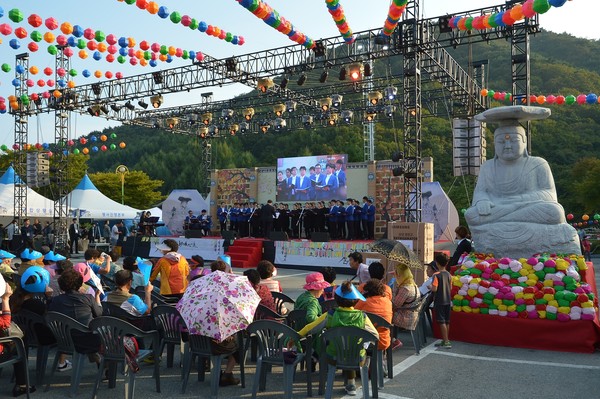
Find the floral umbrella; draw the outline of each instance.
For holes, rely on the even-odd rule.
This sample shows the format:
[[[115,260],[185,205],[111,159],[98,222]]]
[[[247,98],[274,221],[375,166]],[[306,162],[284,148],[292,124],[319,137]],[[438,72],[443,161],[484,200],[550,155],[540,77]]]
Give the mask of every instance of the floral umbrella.
[[[253,320],[254,314],[259,303],[260,298],[245,276],[241,277],[230,273],[215,271],[203,277],[193,280],[189,285],[183,296],[176,306],[188,326],[189,333],[208,336],[220,342],[240,331],[245,329]]]
[[[414,252],[401,243],[401,242],[389,239],[380,239],[373,243],[371,250],[380,253],[388,258],[388,260],[394,261],[399,263],[398,267],[422,268],[422,265]]]

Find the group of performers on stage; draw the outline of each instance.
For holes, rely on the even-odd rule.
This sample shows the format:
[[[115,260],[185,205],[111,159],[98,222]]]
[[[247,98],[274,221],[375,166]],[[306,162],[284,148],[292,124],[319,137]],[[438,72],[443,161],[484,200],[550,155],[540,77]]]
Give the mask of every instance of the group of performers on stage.
[[[332,200],[326,205],[325,201],[294,203],[291,210],[288,204],[280,203],[272,204],[274,208],[272,226],[272,231],[286,232],[290,238],[305,238],[310,239],[313,232],[328,232],[331,239],[347,240],[368,239],[373,239],[376,208],[371,198],[364,196],[362,204],[357,199],[337,200]],[[263,208],[268,205],[261,205],[254,203],[236,203],[230,208],[223,201],[217,211],[217,215],[220,225],[221,231],[230,230],[235,231],[239,237],[264,237],[264,227]]]
[[[306,166],[286,168],[285,171],[281,170],[277,172],[277,192],[276,201],[326,201],[332,198],[346,198],[346,175],[343,166],[343,160],[339,159],[334,163],[327,163],[323,171],[320,163],[309,167],[307,172]]]
[[[187,215],[184,221],[184,230],[197,230],[201,231],[202,236],[209,236],[212,225],[212,220],[211,216],[207,214],[207,212],[204,208],[199,215],[194,215],[193,211],[189,210]]]

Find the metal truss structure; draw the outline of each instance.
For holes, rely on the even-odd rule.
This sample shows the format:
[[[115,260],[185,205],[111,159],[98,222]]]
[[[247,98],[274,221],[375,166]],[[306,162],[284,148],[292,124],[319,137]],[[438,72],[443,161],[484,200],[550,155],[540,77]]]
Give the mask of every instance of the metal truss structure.
[[[84,113],[92,106],[102,110],[99,116],[129,124],[165,129],[174,133],[196,135],[206,138],[255,131],[278,130],[270,110],[283,103],[287,112],[279,118],[286,121],[285,127],[307,127],[308,123],[336,124],[347,120],[341,116],[344,111],[352,112],[351,120],[361,120],[365,125],[363,129],[365,160],[374,160],[373,120],[362,120],[362,115],[374,111],[376,115],[391,109],[402,115],[404,187],[403,213],[405,221],[420,221],[422,169],[421,154],[421,122],[423,117],[437,114],[437,102],[444,101],[445,111],[455,116],[472,116],[488,107],[490,101],[481,95],[485,76],[483,63],[462,67],[446,49],[499,39],[511,39],[513,98],[529,96],[529,35],[540,31],[537,16],[520,22],[511,27],[498,27],[479,32],[453,30],[446,27],[450,16],[419,19],[420,0],[410,0],[403,20],[390,37],[381,36],[380,29],[358,32],[356,41],[348,46],[340,36],[319,40],[313,50],[294,45],[222,59],[205,56],[204,60],[186,66],[60,90],[61,96],[44,99],[12,113],[17,118],[52,111],[56,111],[56,143],[63,143],[68,126],[62,125],[64,114],[72,111]],[[257,95],[244,95],[231,100],[215,102],[206,98],[199,104],[149,110],[136,109],[133,101],[146,97],[238,83],[255,88],[265,79],[270,81]],[[371,67],[378,60],[388,60],[393,57],[402,57],[402,70],[389,73],[384,79],[370,76],[359,81],[343,81],[292,90],[288,87],[289,76],[317,75],[322,70],[321,83],[325,83],[329,73],[356,63]],[[517,2],[510,0],[503,4],[459,13],[463,16],[476,16],[504,11]],[[398,97],[384,98],[375,104],[365,101],[371,91],[383,91],[391,86],[398,87]],[[321,100],[337,95],[344,96],[343,104],[323,109]],[[27,133],[15,123],[15,143],[26,143]],[[208,140],[202,148],[207,167],[211,164],[212,150]],[[253,108],[251,120],[240,119],[244,109]],[[203,123],[202,115],[212,113],[210,124]]]

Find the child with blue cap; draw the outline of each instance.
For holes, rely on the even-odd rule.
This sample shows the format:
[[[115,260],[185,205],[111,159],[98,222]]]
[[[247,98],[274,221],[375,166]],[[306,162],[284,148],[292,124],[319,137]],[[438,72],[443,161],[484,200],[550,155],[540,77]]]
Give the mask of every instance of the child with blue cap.
[[[361,328],[372,333],[374,336],[379,337],[378,331],[364,312],[353,308],[360,301],[366,301],[364,297],[350,281],[347,281],[337,287],[335,291],[335,297],[338,307],[322,315],[299,331],[299,335],[303,337],[311,333],[318,333],[326,329],[341,326],[352,326]],[[347,380],[346,393],[351,396],[357,395],[355,382],[356,374],[354,370],[344,370]],[[328,360],[335,362],[336,356],[334,345],[329,344],[326,348],[326,353]],[[366,352],[363,347],[361,350],[361,356],[366,358]]]

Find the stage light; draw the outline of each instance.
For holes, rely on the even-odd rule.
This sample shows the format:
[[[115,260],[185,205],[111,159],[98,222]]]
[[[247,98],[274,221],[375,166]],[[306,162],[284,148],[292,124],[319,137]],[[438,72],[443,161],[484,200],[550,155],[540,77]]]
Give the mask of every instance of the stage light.
[[[304,127],[308,129],[309,128],[311,128],[314,123],[314,119],[312,115],[303,115],[302,118],[302,122]]]
[[[372,110],[367,110],[364,115],[364,118],[366,122],[372,122],[374,121],[377,114]]]
[[[296,111],[297,104],[296,101],[292,100],[289,100],[285,102],[286,110],[288,113],[292,113]]]
[[[314,46],[313,49],[316,58],[321,58],[325,56],[326,49],[324,43],[321,41],[316,41]]]
[[[218,135],[219,129],[216,125],[210,125],[208,128],[208,134],[212,137],[214,137]]]
[[[99,116],[100,114],[100,107],[96,105],[94,105],[87,108],[87,112],[92,116]]]
[[[276,118],[273,122],[273,126],[275,130],[279,131],[286,127],[287,123],[285,119],[280,118]]]
[[[352,123],[353,115],[353,111],[349,110],[345,110],[341,112],[341,117],[345,123],[350,124]]]
[[[415,115],[416,117],[416,109],[412,108],[408,109],[409,114],[414,117]]]
[[[201,127],[198,131],[200,138],[205,139],[207,136],[208,132],[208,128],[206,127]]]
[[[302,73],[298,79],[297,84],[298,86],[302,86],[306,81],[307,77],[306,74]]]
[[[375,91],[373,92],[369,92],[368,94],[368,98],[369,102],[373,105],[377,105],[377,104],[383,97],[382,93],[379,91]]]
[[[340,107],[341,104],[343,99],[343,95],[337,94],[331,95],[332,103],[331,105],[336,108]]]
[[[445,17],[440,17],[438,21],[439,32],[442,33],[449,33],[453,31],[452,27],[450,26],[450,22],[451,16],[443,16]]]
[[[250,124],[246,122],[243,122],[239,124],[239,128],[241,133],[243,134],[247,133],[250,129]]]
[[[385,97],[389,100],[391,101],[395,99],[397,94],[397,88],[393,86],[388,86],[390,87],[386,87],[384,91],[385,93]]]
[[[347,71],[345,67],[343,67],[340,69],[339,76],[339,80],[343,81],[344,79],[345,81],[346,77]]]
[[[94,95],[99,96],[101,93],[101,87],[99,83],[94,83],[91,85]]]
[[[370,77],[372,73],[371,68],[371,64],[369,63],[365,63],[363,67],[363,76],[368,77],[369,75]]]
[[[167,118],[166,120],[166,124],[169,129],[172,129],[176,127],[179,123],[179,119],[174,117],[172,118]]]
[[[225,64],[227,72],[236,72],[237,70],[237,60],[234,58],[232,57],[225,60]]]
[[[132,101],[127,101],[124,105],[127,109],[131,111],[135,110],[135,106],[130,102]]]
[[[163,76],[161,72],[154,72],[152,73],[153,79],[155,84],[162,84],[163,82]]]
[[[117,104],[111,104],[111,109],[115,112],[119,112],[122,108],[122,106]]]
[[[267,133],[271,126],[270,125],[268,122],[262,121],[259,127],[262,133]]]
[[[104,104],[100,106],[100,111],[102,111],[102,113],[107,114],[109,113],[109,108],[105,105]]]
[[[338,118],[338,114],[336,113],[332,113],[334,114],[329,115],[327,122],[328,125],[330,126],[334,126],[337,124]]]
[[[390,118],[392,118],[394,114],[395,110],[396,109],[394,105],[388,105],[384,107],[384,111],[385,115],[386,115]]]
[[[233,117],[234,111],[233,109],[224,109],[221,111],[221,115],[224,120],[227,121]]]
[[[203,114],[202,113],[201,118],[202,122],[207,126],[212,122],[213,117],[212,113],[208,112]]]
[[[332,103],[332,99],[331,97],[327,97],[327,98],[320,99],[319,102],[321,110],[324,112],[328,111],[331,107]]]
[[[146,109],[148,108],[148,103],[146,103],[143,99],[138,101],[138,104],[141,108]]]
[[[349,66],[349,73],[351,80],[356,81],[362,79],[364,70],[363,68],[363,64],[361,63],[354,63]]]
[[[286,109],[286,106],[283,104],[275,104],[273,107],[273,112],[274,112],[276,116],[280,117]]]
[[[284,76],[281,81],[280,86],[281,89],[286,89],[287,86],[289,82],[289,80],[288,78]]]
[[[190,114],[188,118],[188,122],[190,126],[191,126],[195,125],[198,120],[198,115],[196,114]]]
[[[270,78],[259,78],[258,81],[257,85],[257,89],[263,93],[264,93],[270,88],[274,86],[274,81]]]
[[[229,132],[231,136],[235,136],[236,134],[239,130],[239,125],[237,124],[231,124],[229,127]]]
[[[249,121],[252,120],[253,117],[255,113],[254,108],[245,108],[242,113],[245,119],[245,120]]]
[[[321,83],[325,83],[327,81],[328,75],[328,71],[326,70],[324,70],[320,76],[319,81]]]
[[[159,121],[155,120],[153,123],[153,127],[154,129],[158,129],[160,128],[160,124]]]
[[[158,94],[159,95],[155,95],[151,96],[150,100],[152,105],[155,109],[160,107],[161,106],[163,102],[163,98],[162,95]]]

